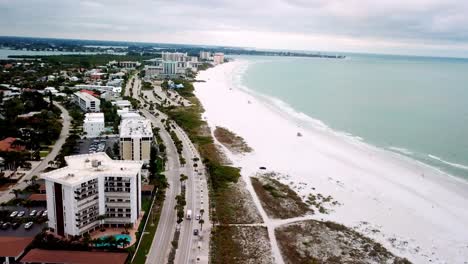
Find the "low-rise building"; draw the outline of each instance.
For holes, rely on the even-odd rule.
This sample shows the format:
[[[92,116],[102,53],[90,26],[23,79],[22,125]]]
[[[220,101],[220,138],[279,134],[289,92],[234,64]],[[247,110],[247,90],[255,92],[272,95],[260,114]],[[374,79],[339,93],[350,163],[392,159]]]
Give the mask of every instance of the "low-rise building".
[[[151,146],[153,139],[153,135],[151,123],[148,119],[139,119],[130,118],[128,119],[122,119],[120,127],[120,155],[122,159],[127,160],[138,160],[149,161],[150,157]]]
[[[88,112],[99,112],[100,110],[100,100],[97,98],[87,93],[80,92],[76,92],[73,96],[74,101],[83,111]]]
[[[70,156],[64,157],[68,166],[42,174],[41,178],[45,179],[47,199],[48,225],[52,231],[61,236],[75,236],[90,232],[98,228],[101,224],[113,227],[123,226],[127,224],[135,224],[140,216],[141,210],[141,170],[143,163],[139,161],[112,160],[104,152],[99,153]]]
[[[141,65],[140,64],[140,63],[136,61],[119,61],[117,64],[119,67],[127,69],[133,69]]]
[[[0,238],[0,263],[16,263],[19,259],[24,253],[29,244],[33,241],[34,237],[20,237],[6,236],[2,235]]]
[[[104,113],[87,113],[84,120],[83,125],[83,131],[87,134],[85,135],[89,138],[99,137],[104,131],[105,125]]]
[[[120,109],[131,108],[132,106],[131,102],[127,100],[117,100],[113,102],[112,101],[112,105],[114,105],[118,107]]]

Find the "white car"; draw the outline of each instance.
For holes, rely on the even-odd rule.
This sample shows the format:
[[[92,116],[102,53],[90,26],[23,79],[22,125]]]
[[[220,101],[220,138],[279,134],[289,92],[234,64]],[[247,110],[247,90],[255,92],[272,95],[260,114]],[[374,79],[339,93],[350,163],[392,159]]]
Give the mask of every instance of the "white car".
[[[17,217],[22,217],[26,214],[25,213],[24,211],[20,211],[17,215]]]
[[[30,212],[29,216],[31,216],[31,217],[36,215],[37,211],[38,210],[34,210]]]
[[[25,224],[24,227],[26,229],[30,229],[32,227],[33,223],[34,222],[29,222]]]
[[[197,214],[195,218],[196,220],[200,220],[200,216],[201,218],[200,214]]]
[[[42,216],[45,217],[48,215],[48,211],[46,209],[44,212],[43,210]]]
[[[10,217],[14,217],[18,215],[18,211],[13,211],[10,215]]]

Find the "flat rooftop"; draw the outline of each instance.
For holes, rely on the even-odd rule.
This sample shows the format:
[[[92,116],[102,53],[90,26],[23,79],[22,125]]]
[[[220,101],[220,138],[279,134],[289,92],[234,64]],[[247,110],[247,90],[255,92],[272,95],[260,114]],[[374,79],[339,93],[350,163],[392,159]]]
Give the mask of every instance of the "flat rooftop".
[[[112,160],[105,152],[100,152],[96,153],[68,156],[64,158],[68,166],[42,174],[41,178],[69,186],[73,186],[97,177],[111,176],[116,177],[125,177],[130,175],[133,176],[139,173],[141,170],[143,163],[142,161],[124,160]]]
[[[125,119],[121,121],[120,130],[120,136],[121,138],[132,137],[152,137],[153,135],[151,123],[149,120],[145,119],[139,119],[131,118],[129,119]]]
[[[0,256],[7,257],[18,257],[32,241],[33,241],[34,237],[15,237],[1,236],[0,239]]]
[[[99,99],[87,93],[81,92],[75,92],[75,96],[76,95],[79,97],[86,99],[90,101],[94,101],[99,100]]]
[[[21,263],[52,263],[56,264],[60,263],[73,264],[91,264],[95,263],[104,264],[124,264],[128,256],[128,253],[122,252],[113,252],[79,251],[57,250],[32,249],[21,259]]]
[[[84,122],[104,122],[104,113],[86,113],[85,116]]]

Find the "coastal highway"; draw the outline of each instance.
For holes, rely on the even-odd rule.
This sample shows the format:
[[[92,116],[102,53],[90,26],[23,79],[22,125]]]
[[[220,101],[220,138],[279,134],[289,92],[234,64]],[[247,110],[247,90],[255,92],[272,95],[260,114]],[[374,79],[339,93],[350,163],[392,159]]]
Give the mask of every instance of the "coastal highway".
[[[158,118],[153,115],[147,110],[142,108],[140,112],[143,116],[152,122],[153,127],[160,127],[160,136],[166,148],[167,158],[165,175],[167,179],[168,185],[165,195],[165,200],[162,209],[156,232],[152,242],[152,245],[146,259],[146,263],[150,264],[161,263],[167,263],[167,259],[171,248],[171,243],[176,225],[176,210],[174,209],[176,204],[175,198],[180,192],[180,165],[177,150],[169,134],[164,128],[164,126],[161,122],[161,118]],[[136,73],[131,80],[135,79],[134,85],[127,86],[126,93],[132,88],[132,96],[140,101],[141,105],[143,106],[145,102],[138,96],[141,89],[141,82]]]
[[[144,117],[150,120],[154,126],[162,128],[160,131],[161,138],[166,147],[167,159],[165,175],[167,179],[169,186],[166,191],[166,195],[156,233],[153,240],[149,253],[147,256],[146,263],[150,264],[157,263],[166,263],[171,247],[171,243],[176,225],[176,210],[174,209],[176,204],[175,198],[180,192],[180,182],[179,178],[180,172],[180,167],[177,150],[168,132],[164,128],[160,120],[146,110],[142,109],[140,110]]]
[[[211,227],[208,215],[208,192],[206,178],[199,154],[190,140],[183,130],[176,124],[172,121],[171,123],[178,138],[182,141],[183,147],[182,157],[186,160],[186,164],[182,166],[180,165],[176,148],[168,132],[160,120],[168,118],[165,114],[156,110],[158,118],[146,109],[140,109],[142,115],[149,120],[156,126],[161,128],[160,135],[166,147],[167,155],[168,158],[166,176],[170,186],[166,192],[166,198],[163,206],[159,223],[150,251],[147,257],[146,263],[163,263],[167,262],[167,257],[171,248],[171,243],[176,225],[175,196],[179,194],[181,186],[180,179],[180,174],[184,174],[189,177],[185,183],[186,187],[186,205],[185,212],[190,209],[193,213],[192,220],[185,219],[181,224],[179,241],[176,256],[175,263],[208,263],[209,243],[209,236]],[[133,88],[133,97],[138,99],[144,106],[144,101],[139,96],[141,88],[141,80],[136,76]],[[204,208],[205,212],[202,216],[205,222],[198,236],[193,235],[193,229],[201,229],[197,219],[195,220],[196,215],[200,213],[200,208]],[[197,168],[194,167],[194,158],[198,158]]]

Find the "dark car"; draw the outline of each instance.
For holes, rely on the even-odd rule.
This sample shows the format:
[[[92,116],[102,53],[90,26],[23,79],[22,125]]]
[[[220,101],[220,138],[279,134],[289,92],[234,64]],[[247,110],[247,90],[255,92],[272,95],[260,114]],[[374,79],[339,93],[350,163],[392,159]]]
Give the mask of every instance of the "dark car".
[[[196,237],[199,233],[199,230],[198,229],[194,229],[193,233]]]
[[[4,230],[8,229],[9,228],[11,224],[9,222],[5,222],[7,223],[3,223],[1,226],[1,229]]]
[[[17,229],[20,225],[20,223],[18,222],[14,222],[13,224],[12,222],[12,227],[13,229]]]

